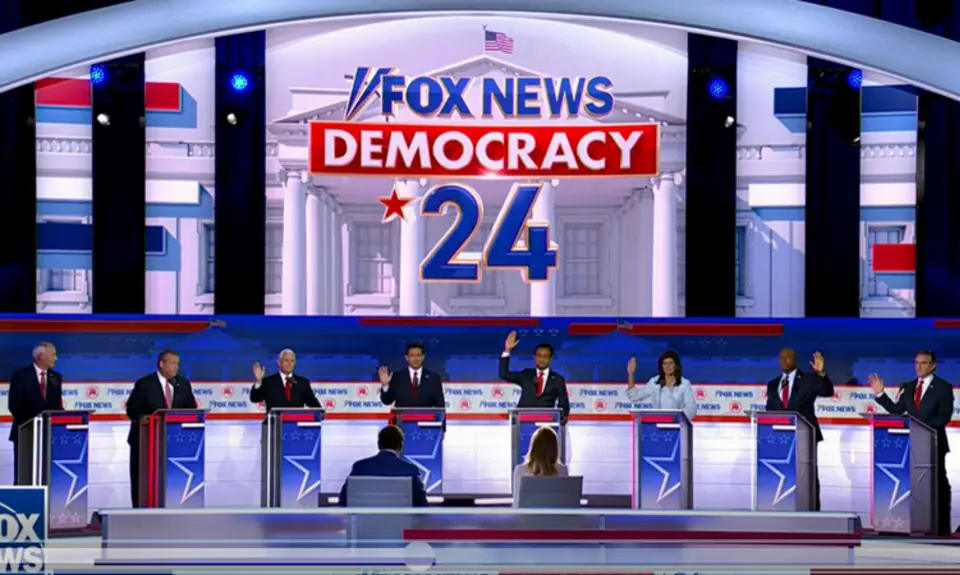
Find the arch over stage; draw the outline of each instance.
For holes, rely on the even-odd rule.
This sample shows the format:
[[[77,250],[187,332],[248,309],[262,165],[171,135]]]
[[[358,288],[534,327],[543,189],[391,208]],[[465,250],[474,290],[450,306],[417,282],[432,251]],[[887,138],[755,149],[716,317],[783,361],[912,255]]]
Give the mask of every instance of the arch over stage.
[[[291,22],[336,17],[447,12],[538,14],[563,15],[631,20],[670,25],[719,36],[767,42],[850,65],[872,69],[901,79],[917,86],[960,101],[960,75],[948,73],[960,67],[960,43],[870,18],[794,0],[642,0],[596,0],[586,3],[576,0],[474,0],[467,11],[459,0],[194,0],[141,0],[53,21],[0,36],[0,92],[73,66],[93,63],[183,39],[257,29]]]

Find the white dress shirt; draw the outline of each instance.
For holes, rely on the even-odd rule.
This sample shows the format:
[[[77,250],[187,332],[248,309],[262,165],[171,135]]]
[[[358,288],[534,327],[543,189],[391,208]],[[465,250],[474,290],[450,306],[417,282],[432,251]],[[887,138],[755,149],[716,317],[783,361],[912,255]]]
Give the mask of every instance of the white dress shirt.
[[[782,374],[777,387],[777,391],[778,397],[782,397],[782,391],[780,386],[782,383],[784,377],[786,377],[788,382],[787,389],[787,395],[788,399],[792,396],[792,392],[796,378],[797,370],[795,369],[791,371]]]
[[[927,392],[935,376],[934,373],[923,378],[918,378],[918,381],[921,386],[921,399]],[[897,397],[895,401],[899,401],[903,393],[902,388],[898,393]],[[879,397],[886,394],[886,390],[881,394],[876,396]],[[912,401],[915,399],[911,396],[908,400]]]
[[[46,373],[47,375],[47,371],[42,369],[38,366],[35,363],[34,366],[37,377],[38,382],[42,380],[42,378]],[[47,383],[49,383],[48,380],[43,380]]]
[[[159,380],[162,397],[166,400],[166,391],[168,384],[169,386],[169,382],[158,370],[157,375]],[[172,406],[173,390],[171,386],[170,398],[171,396],[171,404]]]

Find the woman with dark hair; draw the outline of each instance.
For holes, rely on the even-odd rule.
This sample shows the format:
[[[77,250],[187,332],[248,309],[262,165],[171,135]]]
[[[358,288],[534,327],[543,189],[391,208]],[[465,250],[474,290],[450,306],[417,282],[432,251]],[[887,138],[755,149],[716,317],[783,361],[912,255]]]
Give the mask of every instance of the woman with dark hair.
[[[682,376],[682,365],[679,355],[674,350],[667,350],[660,356],[658,364],[658,375],[649,379],[646,385],[636,386],[634,378],[636,367],[636,358],[630,358],[627,367],[628,380],[627,397],[634,402],[651,402],[653,409],[682,410],[689,420],[697,414],[697,406],[691,382]]]

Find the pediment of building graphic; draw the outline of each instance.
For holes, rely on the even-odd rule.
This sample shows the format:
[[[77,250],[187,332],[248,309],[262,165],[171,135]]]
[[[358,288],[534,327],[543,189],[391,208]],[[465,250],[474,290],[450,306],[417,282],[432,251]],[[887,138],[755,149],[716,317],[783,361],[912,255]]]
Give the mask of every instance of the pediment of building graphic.
[[[426,76],[482,77],[494,72],[521,77],[542,77],[547,75],[486,55],[482,55],[424,74]],[[304,125],[312,121],[337,121],[343,119],[347,103],[347,98],[317,108],[289,115],[272,122],[269,127],[270,132],[278,136],[291,135],[303,135]],[[615,111],[597,121],[601,123],[656,122],[679,128],[685,124],[685,119],[628,101],[624,98],[615,98]],[[379,115],[380,103],[379,98],[373,98],[356,117],[358,121],[368,120]]]

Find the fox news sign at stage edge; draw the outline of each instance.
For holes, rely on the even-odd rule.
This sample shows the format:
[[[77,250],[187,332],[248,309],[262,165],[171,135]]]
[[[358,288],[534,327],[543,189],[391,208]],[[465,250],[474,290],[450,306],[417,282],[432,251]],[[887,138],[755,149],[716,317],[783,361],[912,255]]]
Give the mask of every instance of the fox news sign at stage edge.
[[[310,126],[309,170],[315,174],[392,177],[402,179],[454,177],[459,178],[495,177],[512,178],[642,177],[658,175],[659,129],[658,124],[553,123],[549,120],[600,119],[615,111],[612,81],[607,77],[579,78],[511,77],[406,77],[389,68],[360,67],[355,72],[343,122],[313,122]],[[369,106],[378,104],[385,123],[357,121],[358,115]],[[425,123],[393,123],[402,108]]]

